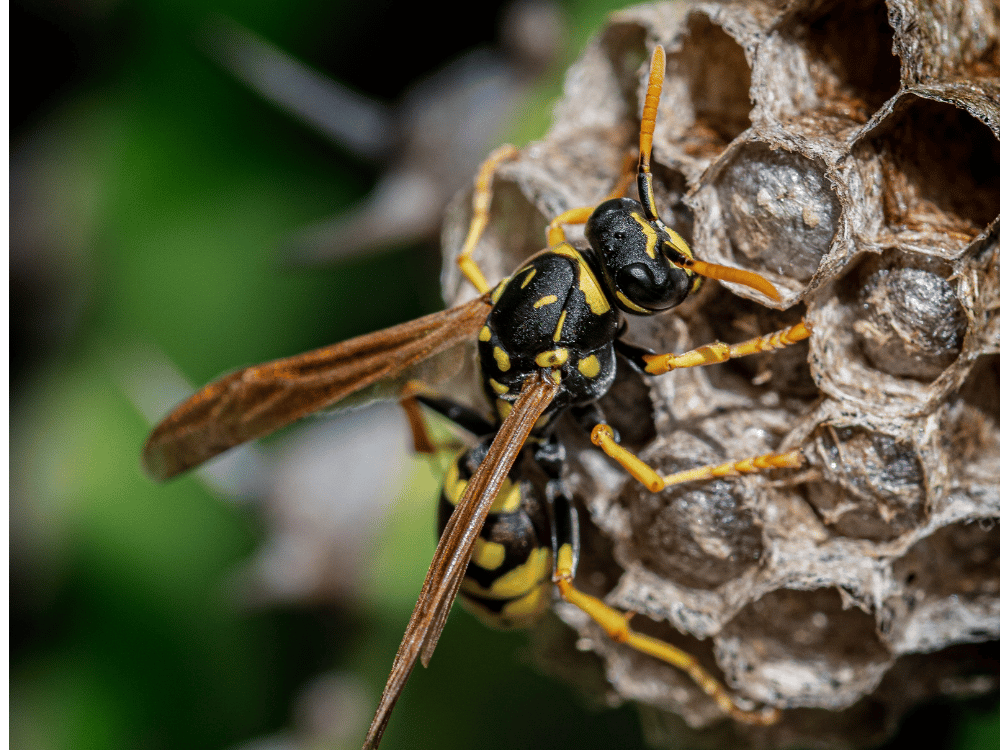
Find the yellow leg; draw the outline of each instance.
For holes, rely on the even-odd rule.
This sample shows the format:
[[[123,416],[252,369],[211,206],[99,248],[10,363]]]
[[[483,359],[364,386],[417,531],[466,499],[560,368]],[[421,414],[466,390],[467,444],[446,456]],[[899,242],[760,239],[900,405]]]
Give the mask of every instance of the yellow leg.
[[[569,224],[576,225],[586,223],[596,207],[591,206],[572,209],[566,211],[554,218],[548,225],[546,230],[547,246],[551,248],[556,246],[566,241],[565,233],[563,227]]]
[[[665,486],[671,486],[691,481],[725,477],[731,477],[747,474],[759,473],[767,469],[800,468],[804,462],[804,458],[800,450],[797,449],[780,454],[770,453],[749,458],[708,467],[701,467],[672,474],[661,478]]]
[[[623,160],[618,181],[610,193],[606,196],[604,200],[610,200],[624,197],[635,180],[635,173],[638,157],[638,152],[634,151],[626,154]]]
[[[780,349],[803,340],[809,336],[811,332],[807,324],[803,321],[791,327],[735,345],[729,345],[719,342],[711,344],[680,354],[671,354],[647,355],[642,358],[646,361],[645,372],[655,375],[663,374],[675,369],[701,366],[723,362],[733,358]]]
[[[513,146],[505,145],[494,150],[481,165],[474,185],[473,200],[473,212],[469,230],[461,252],[456,261],[464,274],[480,293],[488,292],[491,287],[478,265],[472,258],[472,254],[482,235],[488,221],[488,214],[492,199],[492,184],[494,175],[500,164],[514,156],[517,152]]]
[[[576,589],[572,582],[572,576],[568,569],[560,568],[553,577],[563,599],[575,605],[588,615],[615,641],[658,659],[683,671],[729,716],[741,722],[756,725],[771,725],[780,717],[780,710],[771,707],[755,711],[748,711],[738,708],[722,684],[706,672],[693,656],[661,640],[632,630],[629,624],[629,616],[618,611],[598,599]]]
[[[565,241],[564,225],[576,225],[586,223],[596,207],[587,207],[571,209],[554,218],[546,228],[547,247],[552,248]],[[627,192],[634,178],[634,171],[636,160],[635,154],[630,153],[625,156],[619,178],[612,190],[602,201],[623,197]]]
[[[660,492],[665,486],[664,481],[655,470],[632,453],[615,441],[613,432],[609,426],[604,424],[599,424],[593,428],[591,435],[592,442],[600,447],[612,459],[617,462],[637,480],[652,492]]]
[[[652,492],[658,492],[666,487],[692,481],[757,473],[767,469],[786,468],[800,468],[804,459],[799,449],[779,454],[770,453],[713,466],[701,467],[672,474],[665,477],[661,476],[651,467],[614,440],[614,434],[609,426],[601,424],[593,428],[591,435],[592,442],[601,448],[611,458],[617,462],[636,479]]]

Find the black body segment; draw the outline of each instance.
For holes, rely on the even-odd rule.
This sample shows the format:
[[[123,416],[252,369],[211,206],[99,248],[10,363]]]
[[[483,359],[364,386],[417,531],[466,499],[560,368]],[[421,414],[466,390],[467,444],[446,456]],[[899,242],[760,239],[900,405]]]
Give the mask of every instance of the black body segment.
[[[484,389],[501,419],[519,393],[521,384],[529,374],[543,368],[551,368],[561,389],[549,410],[550,414],[558,413],[570,405],[593,401],[606,393],[615,377],[614,341],[618,328],[619,309],[612,305],[587,260],[581,253],[564,243],[534,257],[498,286],[492,298],[493,308],[479,336],[479,349]]]
[[[603,280],[616,305],[631,313],[645,315],[669,309],[681,303],[700,284],[700,278],[681,264],[685,258],[691,259],[691,253],[686,244],[659,220],[644,214],[642,203],[629,198],[607,200],[594,210],[586,224],[585,234],[592,247],[598,249],[599,259],[595,265],[602,273]]]
[[[548,608],[551,598],[552,553],[550,541],[552,525],[546,508],[533,483],[521,475],[522,456],[518,458],[492,506],[477,540],[460,591],[462,603],[486,625],[500,629],[523,628],[532,625]],[[438,532],[443,532],[470,479],[486,454],[492,438],[486,438],[476,446],[458,456],[449,469],[444,482],[438,509]]]

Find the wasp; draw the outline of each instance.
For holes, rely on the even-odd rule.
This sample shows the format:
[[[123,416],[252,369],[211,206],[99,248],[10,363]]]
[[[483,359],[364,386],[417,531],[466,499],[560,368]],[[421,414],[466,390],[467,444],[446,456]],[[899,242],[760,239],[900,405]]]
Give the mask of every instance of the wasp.
[[[451,509],[364,745],[377,748],[393,708],[418,658],[427,666],[464,579],[466,600],[498,616],[504,625],[530,621],[546,598],[546,581],[553,583],[561,596],[590,615],[612,638],[681,668],[734,719],[766,725],[778,717],[774,710],[743,711],[690,655],[629,628],[627,616],[576,589],[572,582],[579,551],[576,512],[559,479],[565,451],[554,437],[555,422],[566,412],[590,433],[592,441],[651,491],[682,482],[801,465],[800,451],[764,455],[663,477],[622,446],[597,404],[616,378],[616,356],[650,376],[785,347],[810,336],[806,322],[732,346],[718,342],[681,354],[648,352],[623,341],[624,314],[648,316],[675,308],[708,278],[740,284],[777,301],[780,295],[769,281],[751,272],[697,260],[683,238],[660,220],[654,201],[650,166],[654,128],[665,69],[665,52],[658,46],[653,53],[640,124],[636,185],[639,200],[625,197],[625,180],[598,206],[572,209],[552,219],[547,230],[547,246],[492,288],[472,256],[486,225],[495,171],[516,153],[512,147],[500,147],[482,165],[473,192],[473,218],[457,264],[480,294],[470,302],[394,327],[314,351],[233,372],[200,389],[152,430],[142,454],[145,467],[155,479],[165,480],[243,442],[260,437],[316,411],[360,399],[377,389],[402,396],[419,449],[428,449],[426,437],[413,414],[418,402],[440,411],[479,438],[478,446],[462,456],[444,487]],[[473,337],[477,339],[483,389],[494,413],[491,421],[443,399],[404,386],[423,362]],[[488,519],[507,507],[525,512],[535,538],[504,544],[483,535]],[[485,572],[496,559],[506,560],[517,586],[506,590]],[[590,248],[578,249],[565,240],[565,225],[583,224]],[[541,470],[543,480],[525,479],[518,463],[523,448]],[[523,562],[515,561],[514,546],[528,554]]]

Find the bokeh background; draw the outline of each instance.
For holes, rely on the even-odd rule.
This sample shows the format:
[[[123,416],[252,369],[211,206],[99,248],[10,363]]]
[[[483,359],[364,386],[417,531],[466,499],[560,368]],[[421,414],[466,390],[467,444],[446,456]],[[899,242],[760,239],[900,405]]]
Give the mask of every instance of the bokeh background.
[[[39,750],[125,748],[358,748],[430,559],[440,463],[408,458],[401,418],[391,407],[314,420],[201,472],[158,487],[141,474],[137,457],[150,423],[186,393],[228,369],[313,348],[440,309],[435,241],[394,239],[379,253],[306,264],[290,251],[305,228],[358,204],[405,150],[361,158],[268,102],[225,70],[210,39],[221,18],[233,20],[334,79],[387,105],[402,101],[419,81],[471,50],[496,50],[505,7],[499,2],[470,3],[442,21],[424,4],[390,2],[97,0],[20,0],[10,5],[11,38],[32,55],[11,60],[11,745]],[[490,632],[456,609],[429,670],[418,669],[390,724],[383,748],[641,747],[639,720],[632,708],[592,712],[568,688],[536,672],[525,634]],[[553,44],[553,58],[485,146],[541,136],[565,67],[613,5],[595,0],[566,0],[558,6],[566,25]],[[984,707],[945,705],[907,725],[929,747],[1000,747],[1000,721]]]

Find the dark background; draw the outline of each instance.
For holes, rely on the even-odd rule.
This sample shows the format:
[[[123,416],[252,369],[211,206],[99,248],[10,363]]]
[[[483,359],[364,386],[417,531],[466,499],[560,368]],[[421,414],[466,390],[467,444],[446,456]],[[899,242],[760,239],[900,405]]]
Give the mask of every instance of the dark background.
[[[430,471],[414,474],[412,499],[399,497],[400,516],[364,563],[377,572],[357,583],[357,596],[259,609],[241,598],[233,574],[261,542],[267,526],[258,507],[220,500],[195,476],[156,487],[139,470],[138,453],[149,426],[135,403],[135,375],[153,351],[198,385],[236,366],[295,353],[438,310],[436,247],[420,245],[310,271],[281,264],[277,249],[291,231],[349,206],[373,185],[378,171],[262,101],[210,61],[197,46],[198,33],[212,13],[224,13],[356,90],[390,102],[416,80],[469,48],[495,42],[499,5],[488,1],[463,6],[456,32],[425,35],[424,4],[386,2],[171,2],[167,0],[36,1],[11,4],[11,146],[11,745],[48,749],[359,746],[434,546],[430,514],[438,481]],[[389,727],[384,748],[636,747],[641,744],[637,715],[629,708],[597,714],[583,709],[570,690],[536,673],[525,635],[490,633],[464,613],[454,614],[430,670],[418,669]],[[997,747],[997,719],[972,708],[938,710],[932,725],[918,720],[910,729],[936,747]],[[301,715],[301,689],[319,674],[335,675],[341,690],[321,743]],[[575,55],[609,9],[606,3],[578,0],[563,4],[569,23],[567,59]],[[562,73],[555,72],[538,100],[552,102]],[[542,134],[537,124],[509,137],[522,144]]]

